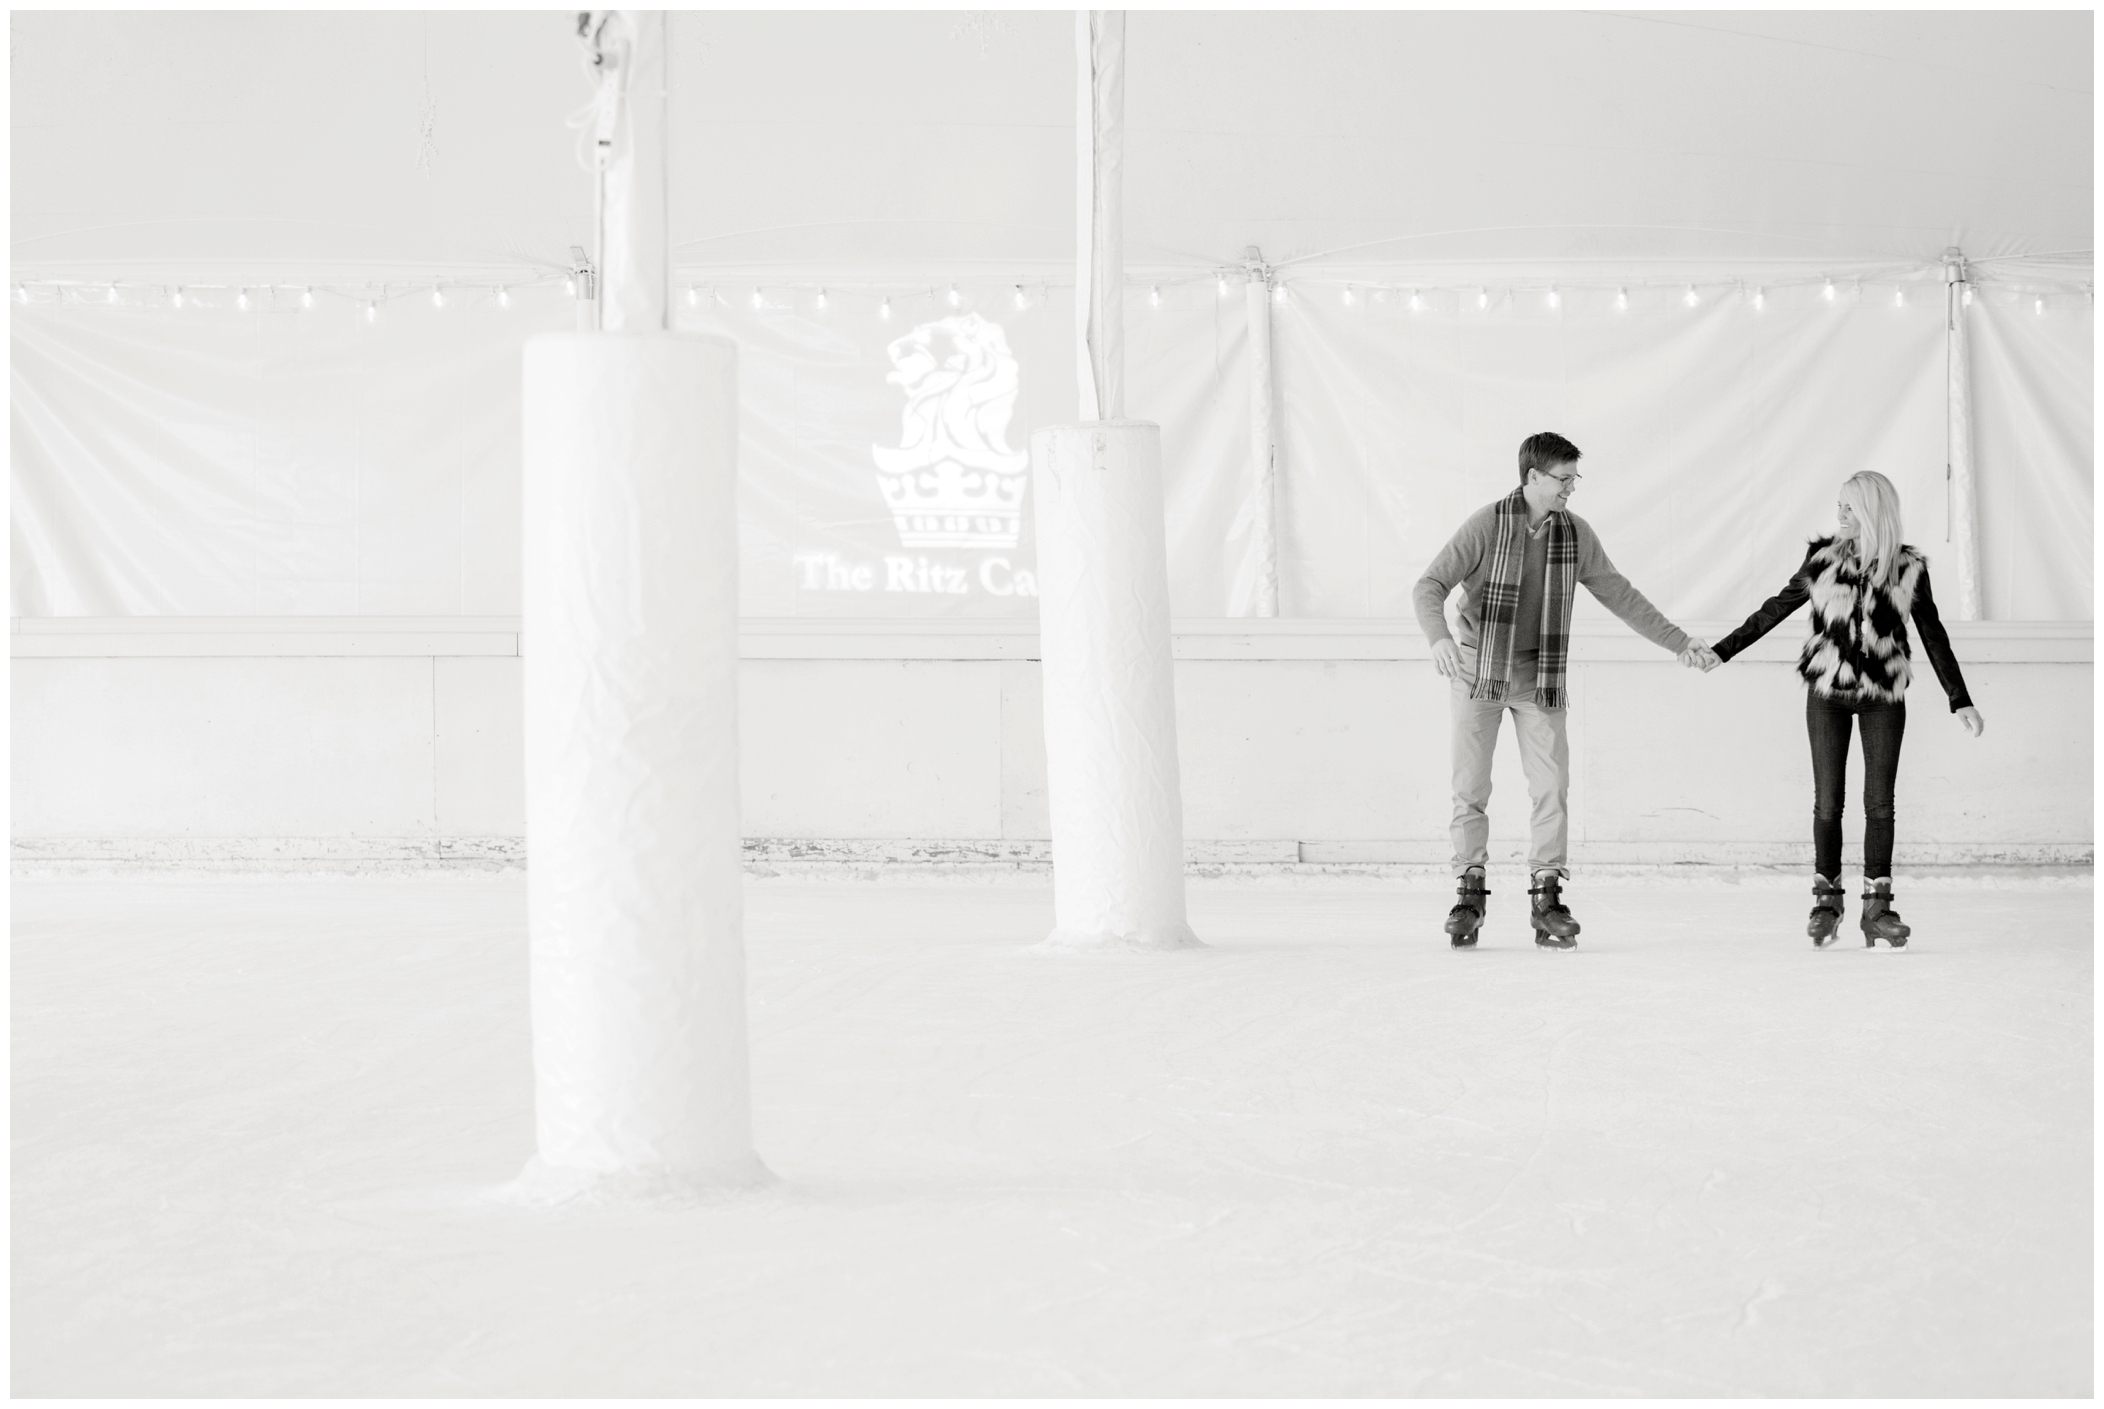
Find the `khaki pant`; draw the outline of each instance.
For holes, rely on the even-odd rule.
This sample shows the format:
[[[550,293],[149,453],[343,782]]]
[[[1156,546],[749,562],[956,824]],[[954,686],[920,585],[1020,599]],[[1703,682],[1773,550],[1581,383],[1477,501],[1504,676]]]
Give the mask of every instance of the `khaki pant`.
[[[1552,869],[1567,878],[1569,762],[1565,709],[1545,709],[1535,703],[1535,659],[1530,655],[1515,659],[1506,700],[1494,702],[1469,699],[1478,660],[1475,649],[1460,647],[1466,677],[1451,680],[1453,808],[1451,827],[1454,872],[1458,876],[1468,866],[1487,866],[1489,825],[1486,808],[1492,789],[1492,764],[1502,717],[1511,713],[1532,804],[1529,873]]]

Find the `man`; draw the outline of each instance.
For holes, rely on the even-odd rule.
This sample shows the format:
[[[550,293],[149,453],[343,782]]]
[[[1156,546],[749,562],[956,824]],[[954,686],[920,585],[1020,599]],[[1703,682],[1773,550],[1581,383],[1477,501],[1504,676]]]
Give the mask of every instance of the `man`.
[[[1455,948],[1474,946],[1485,911],[1492,759],[1503,714],[1511,712],[1532,800],[1530,871],[1535,942],[1544,948],[1573,949],[1581,927],[1561,898],[1561,883],[1567,879],[1569,756],[1566,735],[1570,621],[1576,585],[1580,583],[1636,632],[1684,660],[1705,661],[1707,648],[1670,622],[1614,568],[1589,525],[1566,509],[1578,481],[1579,449],[1560,435],[1542,432],[1523,441],[1518,452],[1519,489],[1472,514],[1418,580],[1412,599],[1438,672],[1451,682],[1453,807],[1451,833],[1459,894],[1445,927]],[[1462,586],[1458,646],[1449,631],[1443,605],[1455,586]]]

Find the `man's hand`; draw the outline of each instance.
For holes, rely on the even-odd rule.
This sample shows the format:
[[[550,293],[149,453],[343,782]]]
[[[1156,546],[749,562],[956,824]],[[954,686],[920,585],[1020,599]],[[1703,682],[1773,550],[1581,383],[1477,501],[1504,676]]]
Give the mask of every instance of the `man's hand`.
[[[1956,711],[1956,717],[1973,737],[1978,737],[1984,732],[1984,721],[1978,709],[1972,706],[1967,706]]]
[[[1678,656],[1680,663],[1689,668],[1697,668],[1707,673],[1724,663],[1707,644],[1700,639],[1690,638],[1688,645]]]
[[[1434,668],[1441,676],[1451,679],[1466,679],[1462,661],[1458,648],[1451,638],[1434,642],[1431,649]]]

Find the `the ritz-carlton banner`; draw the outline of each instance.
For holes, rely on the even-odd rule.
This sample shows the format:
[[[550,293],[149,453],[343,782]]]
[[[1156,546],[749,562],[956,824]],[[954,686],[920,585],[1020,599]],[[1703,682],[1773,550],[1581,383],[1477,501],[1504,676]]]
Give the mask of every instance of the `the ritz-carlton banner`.
[[[1074,418],[1067,291],[1036,285],[937,287],[923,291],[874,293],[845,289],[712,288],[697,307],[680,309],[682,330],[729,333],[741,343],[743,612],[758,616],[1031,615],[1036,594],[1027,436],[1034,427]]]

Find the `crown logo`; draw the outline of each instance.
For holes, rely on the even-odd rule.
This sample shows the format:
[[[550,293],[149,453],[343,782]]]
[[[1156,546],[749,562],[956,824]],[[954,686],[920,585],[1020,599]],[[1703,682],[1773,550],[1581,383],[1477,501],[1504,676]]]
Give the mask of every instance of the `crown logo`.
[[[1019,368],[1000,325],[969,312],[918,326],[886,347],[894,368],[885,380],[900,387],[906,397],[900,446],[872,445],[879,486],[892,513],[902,547],[1015,548],[1019,539],[1022,502],[1028,476],[1028,454],[1008,447],[1007,435],[1019,389]]]

